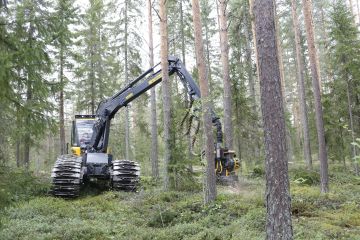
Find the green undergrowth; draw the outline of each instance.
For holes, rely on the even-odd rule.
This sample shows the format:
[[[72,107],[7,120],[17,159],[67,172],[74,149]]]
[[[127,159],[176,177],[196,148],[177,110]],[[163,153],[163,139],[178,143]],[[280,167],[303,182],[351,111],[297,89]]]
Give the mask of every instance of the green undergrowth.
[[[7,167],[1,166],[0,169],[0,211],[6,207],[17,202],[22,201],[28,200],[37,196],[42,196],[46,194],[49,190],[50,185],[49,183],[49,179],[45,177],[35,177],[31,172],[27,172],[22,169],[15,169]]]
[[[235,187],[218,187],[218,196],[216,201],[209,205],[203,205],[203,197],[201,192],[165,192],[157,188],[157,184],[148,180],[139,193],[117,192],[108,191],[96,194],[86,195],[74,200],[66,200],[45,196],[39,196],[13,203],[11,207],[5,208],[0,216],[0,239],[150,239],[188,239],[192,240],[203,239],[225,239],[264,239],[266,210],[263,199],[264,195],[264,181],[260,178],[240,178],[239,185]],[[341,171],[331,174],[330,194],[319,194],[319,185],[315,182],[311,184],[305,184],[295,180],[304,175],[292,169],[291,176],[292,208],[295,239],[360,239],[360,179]]]

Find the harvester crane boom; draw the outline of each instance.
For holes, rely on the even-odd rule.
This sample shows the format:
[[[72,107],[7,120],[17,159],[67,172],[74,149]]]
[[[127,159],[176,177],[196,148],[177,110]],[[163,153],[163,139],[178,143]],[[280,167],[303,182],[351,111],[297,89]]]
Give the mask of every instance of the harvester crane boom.
[[[90,144],[88,146],[88,152],[106,152],[109,139],[110,125],[110,121],[119,110],[127,105],[141,95],[162,81],[162,69],[154,71],[158,64],[149,69],[127,85],[121,90],[109,98],[101,102],[98,107],[96,113],[97,120],[93,128],[93,132]],[[169,67],[168,71],[170,76],[176,73],[187,90],[191,100],[191,101],[201,98],[201,93],[196,83],[179,58],[170,56],[168,59]],[[223,141],[222,126],[219,117],[212,110],[212,121],[216,129],[217,134],[216,137],[216,148],[220,148]]]

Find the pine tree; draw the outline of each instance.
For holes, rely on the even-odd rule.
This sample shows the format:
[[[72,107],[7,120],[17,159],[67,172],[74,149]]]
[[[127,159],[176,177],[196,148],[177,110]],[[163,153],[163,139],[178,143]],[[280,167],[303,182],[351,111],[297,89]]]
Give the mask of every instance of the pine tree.
[[[156,99],[156,93],[155,88],[152,88],[151,91],[151,147],[152,145],[151,154],[151,159],[152,175],[155,179],[159,178],[158,159],[158,137],[157,122]],[[149,63],[150,67],[154,67],[154,59],[153,36],[153,32],[152,9],[152,0],[147,0],[148,15],[149,43]]]
[[[304,66],[302,61],[302,57],[300,41],[300,30],[298,21],[297,10],[297,4],[295,0],[291,1],[292,10],[293,28],[295,39],[296,62],[297,68],[298,88],[299,100],[300,100],[299,104],[301,108],[301,122],[303,130],[303,137],[304,141],[303,143],[305,163],[307,164],[307,167],[310,171],[312,168],[312,162],[309,131],[308,120],[308,115],[306,101],[305,83],[304,70]]]
[[[77,94],[77,107],[78,111],[94,114],[100,101],[114,93],[114,86],[118,87],[119,85],[116,81],[121,71],[121,65],[119,61],[116,57],[117,52],[111,36],[114,34],[114,28],[115,21],[107,18],[112,17],[106,15],[107,10],[112,5],[104,5],[103,1],[99,0],[90,0],[90,6],[86,11],[82,20],[83,25],[82,30],[78,32],[77,40],[78,50],[76,56],[77,65],[75,70],[77,81],[76,89],[80,89],[84,94]]]
[[[289,186],[286,145],[286,132],[284,112],[283,101],[281,89],[281,82],[276,35],[274,9],[274,4],[273,0],[254,0],[254,9],[257,45],[261,92],[261,106],[263,115],[265,136],[266,162],[266,206],[267,210],[266,239],[292,239],[291,204]]]
[[[327,114],[331,114],[331,119],[337,119],[332,123],[339,122],[347,115],[347,122],[343,123],[349,126],[349,135],[347,140],[345,137],[345,141],[349,147],[351,142],[355,142],[356,136],[359,136],[359,124],[355,125],[355,119],[358,119],[360,115],[360,111],[354,107],[359,103],[360,71],[358,67],[360,60],[359,56],[360,48],[360,42],[358,38],[358,31],[353,21],[349,11],[342,1],[337,1],[331,13],[330,44],[329,54],[331,61],[331,66],[334,70],[334,80],[330,85],[330,92],[327,96],[328,100],[333,104],[326,111]],[[355,145],[351,145],[351,158],[354,159],[358,154]],[[332,143],[335,141],[334,136],[339,137],[333,132],[330,133],[331,129],[337,129],[334,125],[329,131],[328,135]],[[359,174],[358,164],[355,163],[355,172]],[[338,146],[334,145],[333,148],[338,150]]]
[[[318,59],[315,45],[314,34],[313,20],[312,13],[312,0],[303,0],[304,14],[309,55],[311,73],[315,107],[316,121],[316,125],[318,138],[319,152],[320,169],[321,187],[321,192],[325,193],[329,191],[328,166],[328,160],[325,139],[324,125],[323,116],[323,111],[322,107],[321,98],[320,81]]]
[[[228,35],[227,4],[228,0],[220,0],[218,8],[218,15],[220,26],[219,25],[220,36],[220,40],[221,58],[223,78],[224,94],[223,102],[224,110],[224,133],[226,137],[225,142],[226,140],[226,145],[229,149],[233,149],[233,134],[232,113],[231,86],[230,80],[229,59],[229,48]]]
[[[167,190],[170,188],[169,167],[170,162],[172,157],[172,153],[171,148],[172,147],[171,140],[172,142],[171,135],[171,93],[169,77],[168,71],[165,69],[168,69],[168,34],[167,15],[167,11],[166,0],[161,0],[159,4],[160,6],[159,16],[160,18],[160,24],[161,46],[161,58],[162,80],[163,118],[164,123],[164,189]]]
[[[205,188],[205,203],[209,203],[215,200],[216,196],[216,185],[214,156],[214,144],[212,132],[211,107],[212,108],[209,91],[209,85],[207,76],[206,71],[206,66],[204,60],[204,54],[202,34],[202,28],[200,16],[200,8],[198,0],[192,0],[192,6],[193,20],[195,36],[195,43],[196,61],[199,73],[199,82],[201,94],[202,98],[201,99],[203,115],[204,137],[206,164]]]
[[[74,34],[70,31],[70,25],[76,23],[76,10],[73,5],[73,1],[67,0],[58,0],[55,10],[56,11],[55,15],[58,20],[55,24],[56,24],[56,29],[55,36],[54,45],[56,49],[57,66],[59,66],[58,72],[59,78],[60,89],[59,94],[59,119],[60,141],[60,154],[65,154],[66,149],[65,140],[64,100],[65,96],[65,88],[67,84],[68,80],[65,75],[64,71],[72,69],[72,63],[71,65],[70,60],[72,53],[71,49],[73,42],[73,38]]]

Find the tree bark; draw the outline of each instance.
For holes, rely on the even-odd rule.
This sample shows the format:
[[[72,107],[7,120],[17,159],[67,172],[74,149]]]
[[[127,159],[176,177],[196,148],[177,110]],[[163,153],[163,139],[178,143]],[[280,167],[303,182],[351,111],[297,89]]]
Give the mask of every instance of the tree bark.
[[[253,38],[254,50],[256,68],[257,82],[260,83],[260,77],[258,57],[257,47],[256,36],[255,25],[254,6],[254,0],[249,0],[249,7],[251,22],[251,26]],[[260,160],[260,155],[261,145],[260,141],[256,141],[255,154],[254,153],[257,164]],[[257,99],[253,108],[256,110],[256,117],[257,115],[258,117],[259,113],[257,110],[257,108],[256,102],[260,102],[260,101],[261,100]],[[254,131],[259,129],[260,128],[256,126],[257,124],[254,120]],[[260,116],[260,120],[258,124],[260,127],[263,123],[261,121],[261,116]],[[256,91],[257,93],[257,89],[253,89]],[[257,95],[255,93],[255,99]],[[254,85],[256,86],[256,81]]]
[[[346,85],[347,97],[348,109],[349,119],[352,142],[356,142],[354,127],[353,120],[352,103],[350,90],[349,83],[347,80]],[[357,150],[355,145],[352,145],[352,158],[354,159],[357,155]],[[359,175],[359,172],[358,165],[355,161],[354,166],[356,175]]]
[[[167,18],[167,11],[166,0],[160,0],[159,5],[160,5],[160,9],[159,13],[160,17],[160,23],[161,45],[161,58],[162,80],[163,107],[164,129],[164,189],[168,191],[170,182],[168,170],[170,161],[172,156],[171,155],[171,99],[169,75],[167,70],[168,68],[168,41]]]
[[[60,49],[60,67],[59,78],[61,87],[60,91],[59,102],[59,123],[60,141],[60,153],[61,155],[65,154],[66,150],[65,143],[65,133],[64,106],[64,55],[62,43],[59,44],[61,44]]]
[[[124,28],[124,35],[125,33],[124,40],[124,51],[125,71],[125,81],[127,85],[129,83],[128,66],[128,1],[125,1],[125,6],[124,11],[125,15]],[[130,159],[129,153],[130,151],[130,119],[129,108],[130,107],[126,106],[125,111],[125,159]]]
[[[252,32],[253,36],[254,50],[256,61],[255,60],[256,66],[256,70],[258,82],[260,82],[260,78],[258,57],[256,38],[255,24],[254,9],[253,10],[254,4],[254,0],[249,0],[249,9],[250,13],[251,23]]]
[[[156,179],[160,178],[159,177],[158,162],[158,136],[157,123],[156,100],[156,92],[154,87],[152,88],[151,89],[151,140],[152,144],[151,151],[151,155],[152,177]],[[154,67],[154,60],[153,41],[153,37],[152,14],[152,0],[148,0],[147,2],[148,12],[148,19],[149,41],[149,59],[150,67]]]
[[[27,71],[26,76],[26,81],[27,79],[26,88],[27,86],[26,95],[26,114],[25,123],[27,127],[25,131],[24,138],[24,165],[26,170],[28,171],[30,166],[30,149],[31,135],[30,130],[31,126],[31,103],[33,96],[33,92],[32,90],[33,86],[30,74]],[[29,33],[29,37],[28,41],[30,42],[30,47],[32,46],[33,36],[35,29],[32,23],[30,24]]]
[[[213,90],[212,78],[212,75],[210,57],[210,45],[209,32],[209,28],[208,24],[205,23],[204,25],[205,35],[205,41],[206,53],[207,69],[207,73],[209,85],[210,92],[211,91]]]
[[[25,132],[24,139],[24,165],[26,170],[29,170],[30,164],[30,143],[31,139],[30,132],[29,127],[30,129],[31,113],[30,106],[32,98],[32,87],[31,80],[28,75],[27,78],[27,84],[26,103],[26,107],[29,109],[26,109],[26,117],[25,121],[27,128]]]
[[[276,7],[276,0],[274,0],[274,8],[275,24],[276,34],[277,38],[276,39],[278,51],[278,57],[280,72],[281,85],[282,97],[283,95],[284,109],[286,106],[286,99],[285,84],[284,67],[282,51],[282,47],[280,39],[281,37],[280,26],[279,22],[279,18],[277,14]]]
[[[206,66],[204,60],[204,54],[202,34],[202,29],[200,15],[200,8],[198,0],[192,0],[192,11],[194,28],[195,38],[195,46],[196,60],[197,66],[199,73],[199,82],[201,95],[201,99],[203,114],[202,116],[203,120],[204,134],[205,152],[205,156],[207,161],[204,191],[204,199],[205,203],[208,203],[214,201],[216,197],[216,178],[214,169],[215,169],[214,143],[213,136],[211,114],[211,101],[209,91],[209,85],[206,70]]]
[[[320,173],[321,183],[321,192],[325,193],[329,191],[328,176],[328,160],[325,139],[325,135],[323,119],[323,112],[321,100],[321,96],[318,71],[319,73],[319,68],[317,59],[317,55],[314,38],[314,33],[312,11],[312,0],[303,0],[304,12],[305,24],[309,55],[311,73],[314,98],[316,121],[317,132],[319,149]]]
[[[302,60],[301,46],[300,39],[300,32],[297,13],[297,2],[294,0],[291,1],[292,7],[293,28],[295,39],[296,60],[297,70],[298,90],[298,94],[300,102],[301,114],[301,122],[303,133],[303,150],[304,154],[305,162],[307,166],[308,170],[312,170],[312,163],[311,150],[309,130],[308,121],[308,117],[306,101],[305,81],[304,74],[304,66]]]
[[[186,65],[186,52],[185,37],[184,17],[183,0],[180,0],[180,18],[181,38],[181,46],[182,60],[185,67]],[[188,151],[187,155],[189,160],[193,159],[192,158],[192,139],[190,134],[187,134],[186,139],[187,137],[187,147]],[[187,90],[185,88],[185,107],[188,108],[190,107],[190,101]],[[188,129],[192,126],[191,125],[190,121],[187,121],[187,127]],[[192,173],[193,169],[192,164],[189,164],[189,168]]]
[[[91,91],[91,101],[90,105],[91,109],[91,114],[95,114],[95,68],[95,48],[94,44],[96,37],[96,30],[94,25],[95,19],[91,19],[90,26],[90,39],[91,37],[90,46],[90,69],[89,76],[91,87],[90,85]],[[95,8],[94,7],[94,2],[92,1],[90,1],[91,9]]]
[[[281,89],[282,93],[284,110],[286,111],[287,102],[286,93],[286,89],[285,76],[283,58],[283,52],[281,42],[280,40],[281,36],[279,18],[277,14],[276,5],[276,0],[274,0],[274,7],[275,25],[276,33],[277,39],[276,37],[278,52],[278,57],[280,72],[281,85]],[[288,149],[287,147],[288,161],[292,160],[293,154],[292,149],[292,145],[290,133],[290,129],[285,125],[286,129],[286,138]]]
[[[21,144],[20,140],[16,140],[16,150],[15,154],[16,158],[16,164],[18,168],[21,166],[21,162],[23,161],[21,161],[20,150],[20,144]]]
[[[250,93],[252,104],[251,104],[253,111],[253,113],[257,113],[256,105],[255,79],[254,81],[253,70],[252,55],[251,44],[252,24],[249,20],[246,14],[245,15],[244,19],[245,29],[246,49],[246,60],[248,64],[247,68],[247,72],[249,84]],[[256,126],[256,123],[254,123],[254,130]],[[250,17],[254,15],[249,13]],[[251,11],[253,10],[248,10]]]
[[[287,239],[292,239],[291,202],[289,186],[286,144],[286,132],[280,74],[275,24],[274,8],[274,4],[273,0],[255,0],[254,5],[254,9],[258,58],[260,78],[261,103],[264,125],[266,158],[265,162],[266,170],[266,204],[267,210],[266,233],[266,239],[272,240]]]
[[[219,0],[218,15],[219,20],[220,40],[221,56],[222,70],[224,90],[223,107],[224,105],[224,131],[226,147],[233,150],[233,134],[232,113],[232,109],[231,88],[229,62],[229,48],[228,31],[227,6],[228,0]]]
[[[186,65],[186,55],[185,42],[185,38],[184,23],[183,4],[183,0],[180,0],[180,20],[181,36],[181,44],[182,60],[184,65]]]

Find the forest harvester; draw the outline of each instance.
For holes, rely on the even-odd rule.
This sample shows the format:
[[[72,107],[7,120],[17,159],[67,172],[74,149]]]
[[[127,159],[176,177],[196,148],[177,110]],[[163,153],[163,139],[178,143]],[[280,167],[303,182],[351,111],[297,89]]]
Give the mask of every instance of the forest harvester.
[[[99,104],[95,115],[76,115],[72,127],[71,148],[72,154],[61,155],[57,159],[51,173],[52,181],[52,195],[66,198],[78,196],[82,185],[89,180],[105,180],[109,182],[110,187],[116,190],[134,191],[139,184],[140,174],[140,168],[138,163],[128,160],[113,160],[113,156],[108,152],[108,148],[110,128],[110,122],[118,111],[124,107],[151,88],[155,86],[162,81],[162,69],[154,71],[158,64],[142,74],[117,93]],[[236,178],[235,170],[238,166],[234,151],[222,147],[223,138],[222,127],[219,117],[212,111],[212,122],[216,130],[216,139],[214,143],[216,173],[218,178],[223,180]],[[195,100],[201,97],[199,88],[181,61],[176,57],[168,57],[169,68],[168,71],[170,76],[176,73],[186,89],[192,103]]]

